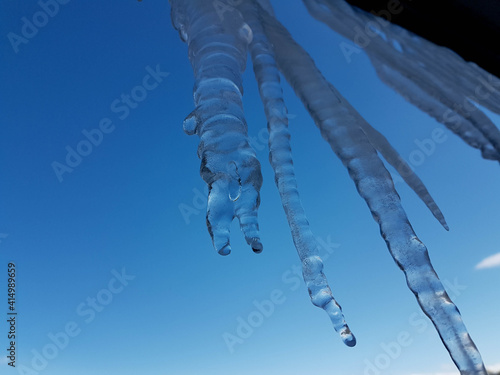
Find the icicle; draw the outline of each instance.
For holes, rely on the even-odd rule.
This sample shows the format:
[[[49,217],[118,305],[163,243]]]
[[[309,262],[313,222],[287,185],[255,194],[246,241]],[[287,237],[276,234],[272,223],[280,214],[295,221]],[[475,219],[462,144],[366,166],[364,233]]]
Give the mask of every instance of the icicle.
[[[439,74],[428,71],[430,63],[427,63],[427,68],[422,68],[412,59],[408,57],[393,56],[390,54],[379,56],[385,68],[391,71],[385,73],[385,79],[389,74],[397,75],[405,80],[407,84],[412,81],[414,85],[400,86],[400,90],[404,92],[407,97],[411,97],[410,88],[416,86],[426,94],[434,98],[448,110],[456,112],[462,118],[466,119],[478,132],[463,132],[457,133],[469,144],[476,142],[481,150],[485,150],[493,148],[500,154],[500,131],[488,117],[468,100],[466,94],[462,93],[462,89],[455,87],[456,85],[439,78]],[[447,116],[445,110],[437,120],[449,126],[445,121]],[[413,96],[418,103],[425,100],[425,98]],[[378,63],[375,60],[374,65]],[[485,139],[488,143],[484,143]],[[381,72],[380,67],[378,72]]]
[[[344,343],[349,346],[354,346],[356,341],[345,320],[340,305],[335,301],[323,270],[323,264],[318,251],[320,246],[311,230],[300,200],[293,164],[288,127],[287,109],[285,105],[278,71],[273,53],[259,21],[257,11],[254,4],[246,2],[238,7],[242,12],[245,19],[252,29],[254,38],[250,45],[250,50],[255,74],[268,122],[270,154],[269,158],[275,174],[275,180],[293,237],[294,243],[302,263],[303,275],[306,284],[313,304],[325,310]]]
[[[186,134],[196,134],[201,138],[197,153],[201,160],[201,176],[210,188],[207,209],[207,224],[215,249],[222,255],[230,254],[230,224],[235,216],[239,218],[241,228],[248,243],[256,253],[263,251],[258,229],[257,211],[260,201],[259,191],[262,184],[260,165],[249,143],[247,127],[242,108],[242,91],[241,74],[245,67],[248,39],[248,34],[238,33],[244,25],[241,15],[235,8],[227,9],[219,9],[211,2],[200,0],[183,1],[179,0],[171,0],[173,24],[187,42],[189,47],[189,55],[195,76],[194,99],[196,108],[186,119],[183,126]]]
[[[291,37],[286,29],[276,20],[265,12],[261,11],[265,33],[273,45],[278,67],[310,113],[323,136],[346,167],[357,188],[360,195],[365,199],[374,218],[379,225],[381,233],[395,261],[405,274],[408,286],[412,290],[425,314],[431,319],[450,354],[462,374],[487,375],[478,350],[467,332],[458,310],[449,297],[431,265],[427,250],[414,232],[403,209],[389,173],[385,168],[376,151],[364,133],[357,124],[350,107],[345,105],[346,101],[321,74],[310,57]]]
[[[471,131],[460,129],[451,129],[467,143],[481,149],[484,158],[497,159],[500,152],[500,132],[492,122],[476,107],[471,102],[468,98],[500,114],[500,80],[488,74],[474,64],[467,63],[451,51],[433,44],[381,18],[349,5],[343,0],[303,0],[312,15],[346,37],[358,44],[364,49],[374,63],[382,64],[394,74],[398,74],[411,84],[400,85],[397,90],[404,98],[414,98],[410,101],[421,109],[426,106],[427,98],[415,96],[415,89],[412,93],[409,87],[416,87],[426,95],[434,98],[446,111],[436,118],[445,125],[451,127],[445,120],[451,112],[457,113],[459,117],[467,120],[469,126],[475,127],[477,131]],[[373,25],[379,32],[370,33],[369,38],[359,36],[367,34],[363,31],[367,25]],[[389,72],[382,73],[378,68],[378,73],[383,75],[383,80],[387,83]]]
[[[436,72],[436,76],[445,80],[447,85],[455,88],[468,95],[472,100],[496,113],[500,114],[500,79],[485,71],[474,63],[464,61],[461,57],[451,50],[437,45],[406,30],[394,24],[389,24],[389,29],[386,30],[392,40],[396,41],[400,44],[404,45],[405,53],[411,55],[413,59],[417,59],[420,66],[429,66],[432,70]],[[372,20],[380,20],[371,15],[356,8],[357,12],[365,22]]]
[[[362,118],[358,122],[358,123],[373,146],[384,158],[387,162],[395,168],[399,174],[407,184],[419,197],[426,205],[435,217],[447,231],[449,228],[441,211],[428,191],[424,184],[402,157],[396,151],[385,137]],[[350,111],[353,115],[357,115],[357,112],[352,107]],[[347,101],[344,105],[351,106]]]

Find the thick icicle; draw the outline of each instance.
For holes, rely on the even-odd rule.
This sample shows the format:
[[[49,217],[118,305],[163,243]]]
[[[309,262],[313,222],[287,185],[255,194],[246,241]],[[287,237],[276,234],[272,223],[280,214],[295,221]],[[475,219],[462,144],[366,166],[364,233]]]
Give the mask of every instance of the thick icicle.
[[[270,154],[269,158],[275,174],[275,180],[292,234],[293,240],[302,264],[303,276],[313,304],[325,310],[344,343],[349,346],[354,346],[356,341],[345,320],[340,306],[334,298],[323,271],[323,264],[318,251],[320,246],[312,232],[300,200],[293,164],[288,126],[287,110],[284,102],[279,73],[272,50],[261,26],[255,5],[249,1],[245,1],[239,8],[253,33],[253,39],[250,45],[250,49],[255,75],[268,122]]]
[[[468,63],[451,51],[433,44],[395,25],[355,7],[352,7],[343,0],[303,0],[311,14],[341,34],[363,47],[374,64],[379,66],[377,72],[384,82],[391,81],[390,74],[398,75],[410,84],[399,85],[397,91],[404,97],[420,108],[433,110],[440,106],[446,111],[437,116],[431,110],[429,114],[448,127],[472,146],[481,149],[483,156],[488,159],[498,159],[500,152],[500,132],[487,116],[471,103],[472,100],[495,112],[500,113],[500,80],[488,74],[474,64]],[[416,91],[411,88],[416,88],[426,95],[435,99],[440,105],[427,106],[428,98],[415,96]],[[466,130],[472,125],[477,131]],[[458,124],[463,118],[468,124]],[[458,114],[458,118],[450,116],[454,113]],[[384,65],[384,70],[380,69],[380,65]]]
[[[415,295],[424,313],[431,319],[453,360],[463,375],[487,375],[478,350],[470,337],[461,318],[459,311],[450,299],[431,264],[426,247],[416,236],[401,205],[400,200],[390,176],[369,140],[357,124],[355,118],[345,100],[321,74],[310,57],[291,37],[288,32],[276,19],[261,11],[265,33],[273,45],[278,66],[315,121],[323,136],[346,167],[357,188],[360,195],[365,199],[374,218],[379,225],[381,233],[395,261],[405,274],[408,286]]]
[[[188,43],[190,59],[195,77],[194,100],[196,108],[184,121],[184,130],[189,134],[196,134],[201,138],[197,153],[201,160],[201,176],[209,187],[209,193],[207,211],[207,225],[215,248],[222,256],[230,253],[230,225],[235,215],[239,219],[241,228],[249,245],[257,253],[262,251],[258,228],[257,211],[260,202],[259,191],[262,184],[260,165],[249,143],[247,127],[242,108],[242,90],[241,74],[245,67],[248,41],[248,29],[239,13],[233,8],[231,12],[225,13],[217,9],[211,2],[202,0],[171,0],[172,10],[172,21],[182,38]]]

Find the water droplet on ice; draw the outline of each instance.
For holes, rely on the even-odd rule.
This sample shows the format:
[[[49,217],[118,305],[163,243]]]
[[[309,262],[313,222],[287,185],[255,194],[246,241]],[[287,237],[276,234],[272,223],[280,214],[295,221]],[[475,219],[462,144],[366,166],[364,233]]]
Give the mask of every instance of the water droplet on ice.
[[[188,135],[192,135],[196,133],[198,125],[199,125],[199,118],[196,114],[196,110],[195,110],[189,114],[185,119],[183,123],[183,128],[184,132]]]

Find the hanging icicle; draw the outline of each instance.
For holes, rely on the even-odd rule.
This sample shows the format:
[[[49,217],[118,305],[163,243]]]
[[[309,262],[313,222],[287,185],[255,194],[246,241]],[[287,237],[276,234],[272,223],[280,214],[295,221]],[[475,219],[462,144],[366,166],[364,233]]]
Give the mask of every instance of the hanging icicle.
[[[313,304],[324,309],[346,345],[354,346],[356,342],[333,295],[323,272],[323,264],[318,254],[319,245],[313,234],[301,203],[293,165],[287,114],[280,79],[281,72],[309,112],[324,138],[345,166],[361,197],[365,200],[396,263],[404,273],[407,283],[425,314],[431,319],[453,360],[463,375],[487,375],[480,354],[468,334],[459,312],[447,294],[430,261],[426,247],[417,237],[406,215],[391,177],[380,157],[392,165],[426,205],[439,222],[448,230],[444,216],[421,180],[381,133],[374,129],[323,76],[307,53],[278,21],[268,0],[239,0],[230,2],[195,0],[170,0],[172,7],[172,22],[188,46],[188,52],[195,76],[194,99],[195,109],[184,121],[185,133],[200,136],[198,152],[201,162],[201,175],[209,187],[207,226],[217,252],[225,256],[231,252],[229,230],[232,220],[237,217],[247,242],[257,254],[262,250],[258,229],[257,211],[260,201],[259,191],[262,183],[259,163],[248,139],[247,126],[242,107],[243,88],[241,78],[249,51],[268,123],[270,158],[276,183],[299,257],[302,263],[303,275]],[[416,106],[441,122],[471,146],[480,150],[484,158],[500,161],[500,131],[472,102],[500,113],[500,94],[479,95],[477,87],[488,82],[500,86],[500,81],[473,64],[466,63],[450,51],[432,44],[396,26],[351,6],[342,0],[303,0],[310,13],[346,38],[356,42],[356,30],[371,22],[384,25],[363,48],[370,58],[380,78]]]

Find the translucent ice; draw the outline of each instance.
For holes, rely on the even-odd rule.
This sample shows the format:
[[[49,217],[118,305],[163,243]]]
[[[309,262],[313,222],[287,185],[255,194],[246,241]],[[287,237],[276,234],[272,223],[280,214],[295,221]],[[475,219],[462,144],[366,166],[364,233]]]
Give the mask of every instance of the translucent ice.
[[[443,215],[422,182],[382,134],[372,127],[323,76],[305,50],[295,42],[288,32],[275,17],[269,0],[206,1],[202,0],[170,0],[172,7],[172,20],[183,41],[188,42],[188,53],[195,76],[194,98],[195,110],[184,121],[185,133],[200,136],[198,152],[201,162],[201,175],[209,187],[207,225],[216,250],[224,256],[230,253],[229,228],[233,218],[237,217],[247,242],[256,253],[262,251],[258,230],[257,211],[260,201],[259,192],[262,182],[259,164],[248,140],[246,123],[242,108],[242,75],[249,51],[268,123],[270,159],[275,175],[275,180],[302,266],[304,279],[313,304],[324,309],[345,343],[353,347],[356,342],[333,295],[323,272],[323,264],[318,254],[318,242],[312,232],[300,200],[293,164],[287,114],[280,81],[281,72],[309,112],[322,135],[345,166],[361,197],[366,201],[393,258],[405,275],[407,283],[425,314],[431,319],[447,349],[462,375],[486,375],[479,352],[468,334],[458,310],[450,299],[432,266],[425,245],[418,239],[403,209],[392,179],[379,156],[392,165],[447,230],[447,225]],[[400,28],[351,6],[342,0],[303,0],[311,14],[345,37],[355,42],[357,30],[369,24],[373,35],[368,43],[363,46],[381,79],[412,103],[444,124],[471,146],[480,149],[484,158],[500,160],[500,131],[472,102],[477,103],[495,112],[500,112],[500,93],[490,88],[500,87],[500,81],[473,64],[466,63],[450,51],[436,46]],[[488,95],[478,95],[477,87],[488,89]]]
[[[212,2],[200,0],[186,1],[172,1],[172,20],[182,39],[188,43],[189,55],[195,76],[194,99],[196,109],[184,120],[184,129],[187,134],[197,134],[200,138],[198,154],[201,160],[200,174],[209,187],[207,214],[207,226],[217,252],[222,255],[227,255],[231,252],[230,239],[230,225],[233,219],[237,217],[247,242],[255,252],[261,252],[263,247],[260,241],[257,217],[257,211],[260,201],[259,191],[262,184],[260,165],[249,142],[246,123],[242,107],[242,85],[241,78],[246,62],[248,39],[238,31],[245,24],[235,8],[230,18],[213,6]]]

